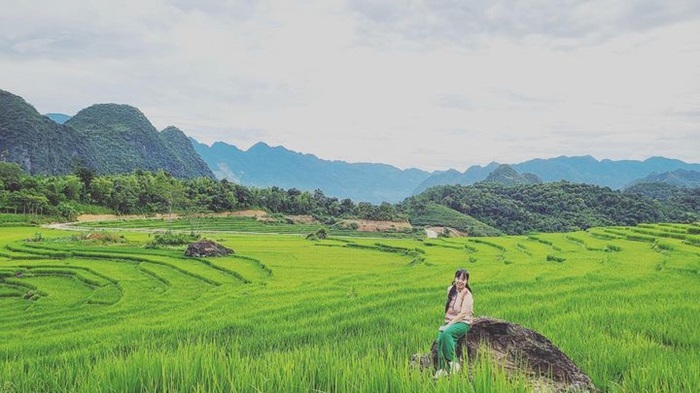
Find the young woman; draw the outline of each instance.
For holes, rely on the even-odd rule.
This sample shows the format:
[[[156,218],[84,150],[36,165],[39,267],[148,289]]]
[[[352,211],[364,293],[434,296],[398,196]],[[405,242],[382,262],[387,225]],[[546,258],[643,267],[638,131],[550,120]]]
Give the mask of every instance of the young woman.
[[[447,375],[449,369],[449,372],[457,372],[460,368],[459,359],[456,358],[455,351],[457,341],[468,332],[473,321],[473,298],[471,289],[468,282],[469,278],[469,272],[465,269],[459,269],[455,273],[453,284],[447,288],[447,301],[445,307],[445,324],[439,327],[440,332],[437,339],[438,347],[438,369],[436,373],[436,377]]]

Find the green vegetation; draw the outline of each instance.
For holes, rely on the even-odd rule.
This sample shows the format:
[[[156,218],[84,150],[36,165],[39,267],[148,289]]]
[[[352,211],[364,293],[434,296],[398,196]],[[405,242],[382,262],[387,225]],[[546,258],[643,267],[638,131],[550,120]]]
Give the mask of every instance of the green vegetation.
[[[80,162],[90,165],[94,165],[94,155],[85,139],[81,137],[77,131],[64,125],[60,125],[40,114],[30,105],[20,97],[0,89],[0,161],[4,162],[21,163],[22,169],[32,174],[54,175],[71,173],[74,166]]]
[[[428,226],[433,225],[451,227],[465,232],[470,236],[496,236],[502,233],[500,231],[473,218],[448,207],[431,202],[423,205],[416,205],[410,216],[410,224],[418,226]]]
[[[215,177],[211,171],[194,149],[188,138],[173,126],[159,133],[138,109],[126,105],[106,104],[94,105],[81,111],[63,124],[58,124],[38,112],[21,98],[5,91],[0,90],[0,150],[3,154],[2,160],[20,164],[24,170],[34,175],[52,176],[73,173],[78,167],[87,168],[99,174],[128,173],[138,169],[155,171],[164,170],[178,178]]]
[[[188,233],[175,233],[171,231],[166,231],[164,232],[156,232],[153,236],[153,240],[146,244],[146,248],[156,248],[160,246],[177,246],[186,245],[196,241],[200,239],[200,235],[193,232]]]
[[[625,192],[613,191],[608,188],[585,184],[574,184],[566,182],[540,184],[528,184],[512,186],[490,183],[479,183],[469,186],[458,185],[433,187],[419,195],[409,198],[401,204],[401,209],[411,217],[430,203],[437,203],[469,216],[490,226],[509,234],[524,234],[535,231],[548,232],[559,232],[581,230],[596,226],[619,225],[635,225],[641,223],[668,222],[692,222],[700,219],[700,189],[676,189],[676,198],[671,200],[657,199],[635,192]]]
[[[19,213],[37,215],[53,215],[69,221],[81,213],[92,213],[147,214],[181,212],[189,213],[234,211],[260,207],[273,214],[311,215],[321,222],[331,225],[340,217],[351,217],[375,220],[394,220],[403,218],[396,206],[386,203],[375,205],[365,202],[355,203],[351,200],[328,197],[320,190],[311,192],[294,189],[285,190],[278,187],[260,189],[244,187],[224,180],[220,181],[205,177],[185,180],[175,178],[165,171],[150,172],[138,170],[130,174],[99,176],[84,168],[78,168],[73,175],[46,177],[26,176],[16,164],[0,162],[0,212]]]
[[[691,188],[662,183],[639,183],[625,189],[626,194],[640,195],[649,198],[660,201],[660,209],[668,219],[670,221],[689,222],[696,221],[700,215],[700,187]]]
[[[532,328],[547,336],[591,376],[597,387],[610,392],[699,392],[700,308],[700,237],[697,225],[661,224],[635,227],[605,227],[576,232],[488,238],[455,238],[430,240],[337,238],[309,242],[302,236],[261,235],[217,232],[206,235],[238,252],[221,258],[184,258],[184,246],[148,250],[143,246],[153,238],[146,233],[123,232],[124,242],[95,242],[63,232],[24,227],[0,228],[0,386],[3,392],[184,391],[336,391],[409,391],[530,392],[524,381],[510,381],[490,363],[476,364],[471,381],[466,373],[437,381],[408,367],[411,353],[428,351],[442,317],[444,290],[457,266],[470,269],[477,314],[501,318]]]

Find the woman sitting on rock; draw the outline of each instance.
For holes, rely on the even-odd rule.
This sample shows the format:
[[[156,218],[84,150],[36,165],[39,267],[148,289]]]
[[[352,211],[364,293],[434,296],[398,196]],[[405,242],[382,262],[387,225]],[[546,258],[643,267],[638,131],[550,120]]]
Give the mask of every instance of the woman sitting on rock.
[[[447,299],[445,307],[445,323],[439,329],[440,332],[437,339],[438,351],[438,368],[435,377],[447,376],[449,372],[457,372],[460,368],[459,359],[455,356],[456,342],[468,332],[473,321],[473,298],[471,289],[468,284],[469,274],[466,269],[459,269],[455,273],[453,284],[447,288]]]

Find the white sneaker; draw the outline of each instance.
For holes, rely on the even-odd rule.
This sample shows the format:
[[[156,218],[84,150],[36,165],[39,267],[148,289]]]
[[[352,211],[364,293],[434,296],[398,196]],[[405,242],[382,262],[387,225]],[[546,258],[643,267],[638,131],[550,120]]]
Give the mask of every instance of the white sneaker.
[[[454,362],[449,362],[450,369],[450,373],[457,373],[461,370],[461,366],[459,362],[460,361],[452,361]]]
[[[442,369],[438,369],[440,370],[437,370],[434,376],[435,379],[448,376],[449,374],[446,370]]]

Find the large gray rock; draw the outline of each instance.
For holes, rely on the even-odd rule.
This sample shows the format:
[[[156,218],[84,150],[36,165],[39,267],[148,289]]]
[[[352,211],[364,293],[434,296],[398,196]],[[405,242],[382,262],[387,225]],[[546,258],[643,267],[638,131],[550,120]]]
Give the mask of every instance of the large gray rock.
[[[206,257],[223,256],[228,255],[234,253],[234,250],[223,246],[211,240],[204,239],[191,244],[187,248],[185,252],[185,256],[196,257]]]
[[[571,359],[554,345],[549,339],[534,331],[513,323],[488,317],[478,317],[474,322],[465,338],[458,342],[457,355],[463,362],[465,349],[468,355],[469,364],[474,364],[478,356],[488,356],[508,373],[526,376],[531,380],[536,391],[557,392],[598,392],[591,380],[582,370],[575,365]],[[429,368],[433,370],[437,368],[437,343],[434,341],[430,355],[415,354],[412,358],[412,364],[421,368]]]

